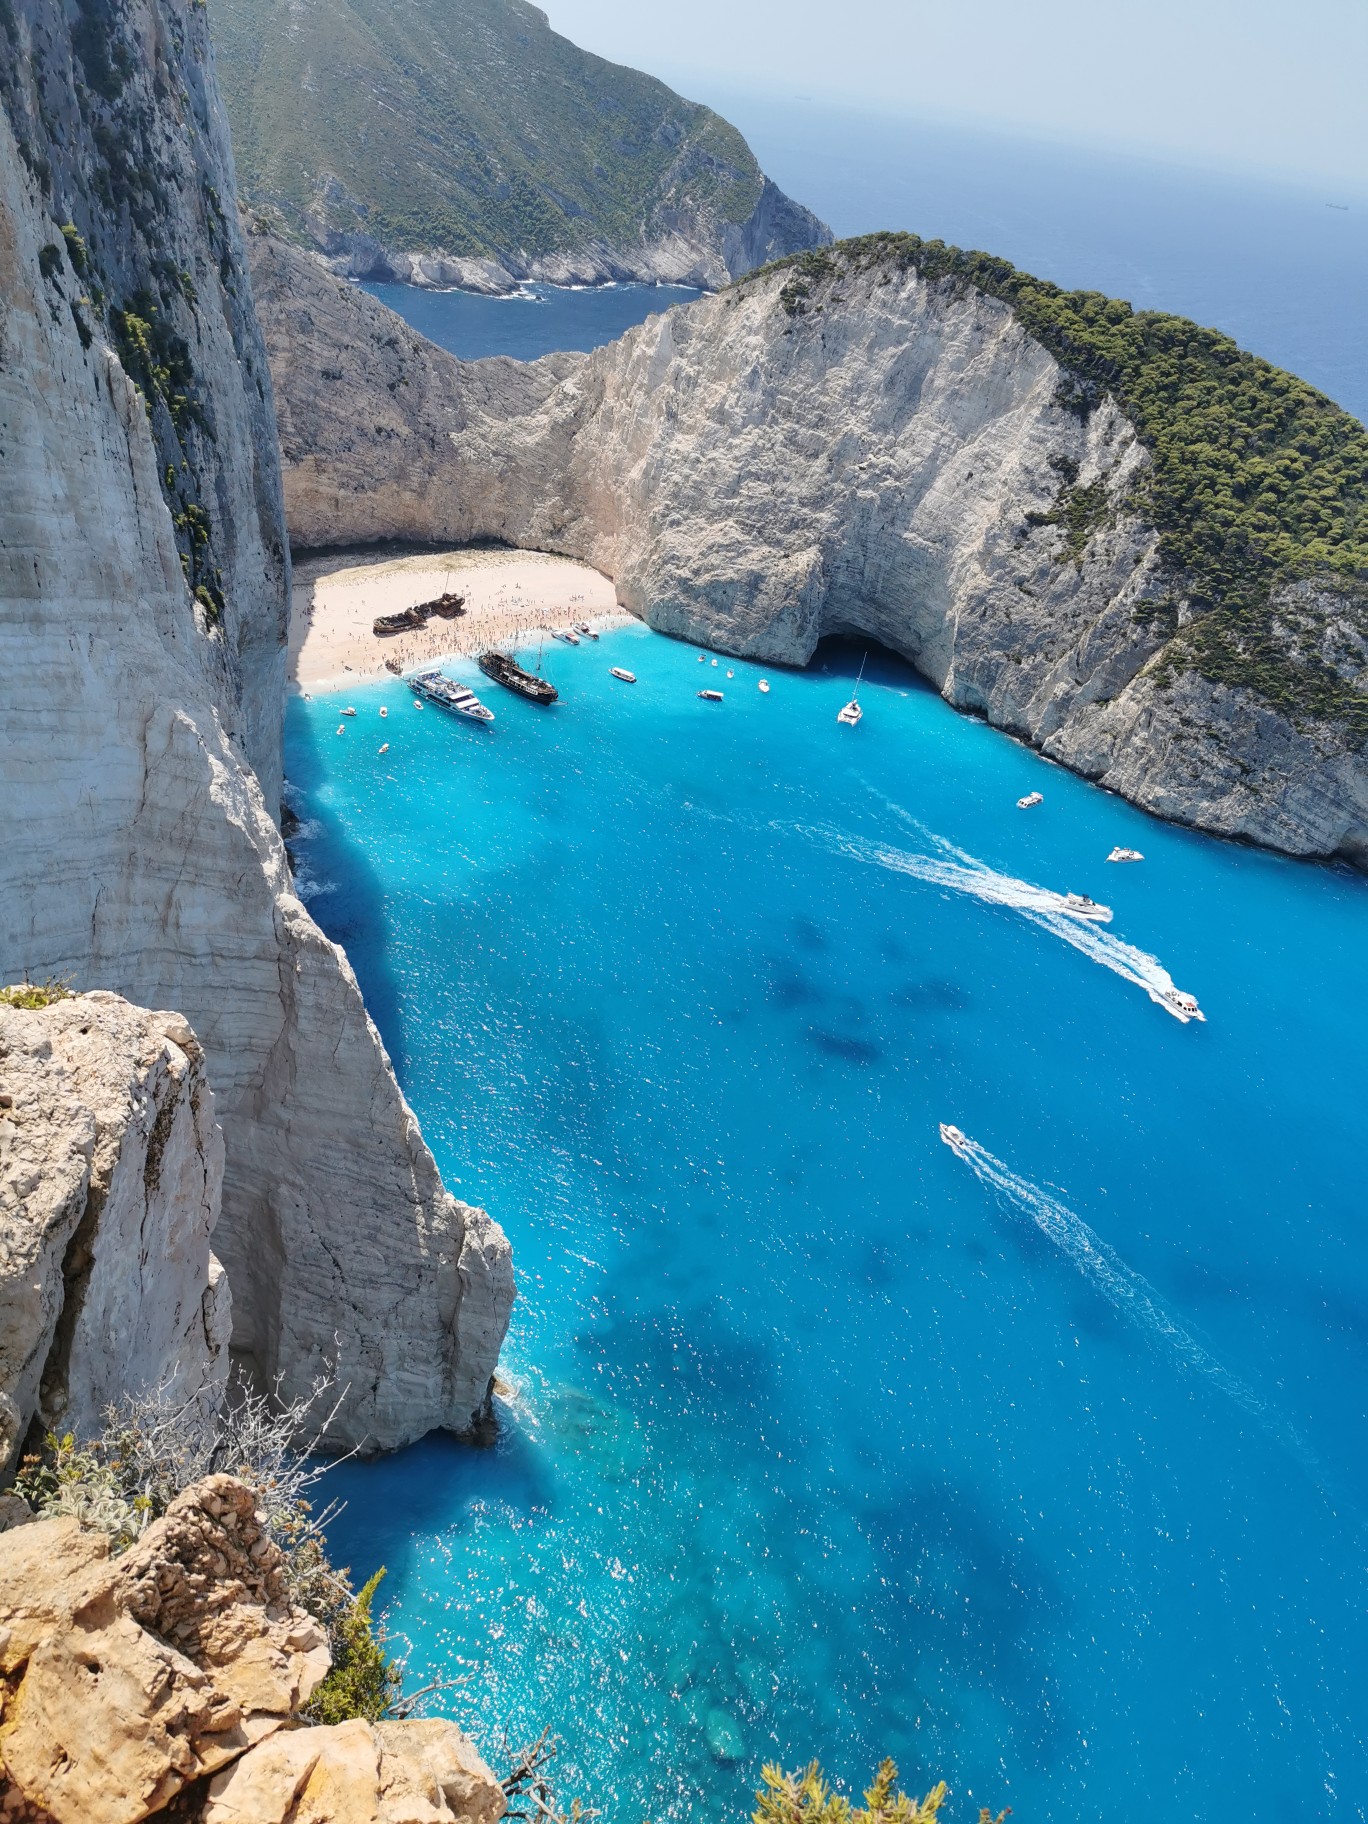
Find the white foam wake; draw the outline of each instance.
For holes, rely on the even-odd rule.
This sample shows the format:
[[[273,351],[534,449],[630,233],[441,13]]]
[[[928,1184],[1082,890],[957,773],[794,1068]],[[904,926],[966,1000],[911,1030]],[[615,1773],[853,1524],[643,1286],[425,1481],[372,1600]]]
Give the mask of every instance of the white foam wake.
[[[1288,1449],[1319,1483],[1320,1469],[1312,1452],[1287,1421],[1269,1408],[1253,1389],[1224,1366],[1165,1303],[1155,1289],[1090,1228],[1084,1220],[1054,1196],[1019,1175],[959,1129],[942,1124],[940,1137],[984,1185],[995,1191],[1006,1208],[1031,1222],[1121,1314],[1135,1323],[1151,1344],[1167,1351],[1185,1368],[1205,1378],[1255,1419],[1269,1436]]]
[[[1141,989],[1156,1003],[1182,1023],[1206,1017],[1195,1009],[1183,1006],[1171,976],[1155,957],[1109,933],[1068,908],[1063,895],[997,871],[939,837],[912,825],[940,853],[919,854],[828,828],[808,827],[803,833],[850,858],[1020,912],[1024,918]]]

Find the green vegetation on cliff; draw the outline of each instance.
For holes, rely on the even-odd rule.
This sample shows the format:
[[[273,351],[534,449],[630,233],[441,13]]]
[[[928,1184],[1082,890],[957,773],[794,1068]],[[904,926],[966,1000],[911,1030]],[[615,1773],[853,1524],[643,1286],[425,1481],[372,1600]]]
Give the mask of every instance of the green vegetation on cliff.
[[[821,256],[822,270],[802,258],[777,264],[790,273],[780,297],[789,315],[805,314],[817,279],[883,267],[914,269],[928,280],[970,286],[1009,305],[1024,328],[1053,355],[1068,375],[1057,401],[1084,419],[1108,392],[1130,419],[1151,457],[1126,504],[1156,528],[1172,584],[1172,603],[1153,605],[1146,618],[1175,626],[1177,599],[1187,602],[1193,615],[1160,659],[1161,672],[1192,668],[1214,682],[1251,689],[1294,720],[1326,720],[1343,725],[1356,741],[1368,740],[1368,694],[1355,685],[1368,644],[1368,430],[1304,381],[1239,348],[1229,337],[1171,314],[1144,311],[1092,291],[1068,291],[1020,272],[1005,260],[905,234],[877,234],[839,243]],[[1071,558],[1080,557],[1099,505],[1068,483],[1050,512],[1031,516],[1036,524],[1060,526]]]
[[[760,199],[763,177],[741,134],[708,109],[685,101],[654,79],[584,52],[550,29],[545,14],[524,0],[316,0],[304,8],[285,0],[210,0],[219,78],[230,116],[241,192],[248,204],[277,208],[288,232],[316,239],[365,234],[392,251],[440,249],[465,258],[514,251],[533,257],[584,248],[594,240],[630,248],[681,223],[744,224]]]

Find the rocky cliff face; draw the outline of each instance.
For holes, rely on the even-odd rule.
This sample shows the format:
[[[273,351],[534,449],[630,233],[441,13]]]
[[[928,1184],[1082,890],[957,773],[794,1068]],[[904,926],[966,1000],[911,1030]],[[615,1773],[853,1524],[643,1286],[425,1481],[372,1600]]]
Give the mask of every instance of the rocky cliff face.
[[[88,1434],[98,1429],[103,1408],[124,1393],[167,1388],[177,1400],[220,1388],[227,1372],[231,1305],[226,1280],[209,1241],[221,1208],[223,1149],[200,1047],[179,1015],[146,1012],[108,993],[93,993],[30,1011],[0,1006],[0,1410],[0,1472],[10,1467],[31,1423]]]
[[[235,1346],[291,1397],[325,1374],[348,1389],[337,1441],[393,1445],[439,1425],[466,1431],[483,1410],[513,1291],[507,1243],[493,1223],[445,1193],[342,953],[323,938],[294,894],[278,828],[286,557],[269,383],[233,208],[233,168],[210,76],[203,9],[191,0],[127,0],[83,9],[74,28],[57,0],[18,0],[0,10],[0,660],[8,719],[0,772],[6,842],[0,855],[0,979],[58,974],[184,1014],[201,1040],[225,1141],[223,1216],[215,1240],[234,1292]]]
[[[181,1494],[125,1555],[110,1559],[108,1538],[67,1517],[30,1521],[0,1535],[0,1815],[19,1824],[137,1824],[147,1817],[210,1824],[494,1824],[506,1808],[502,1789],[468,1738],[446,1720],[300,1728],[300,1710],[330,1668],[327,1636],[315,1618],[293,1604],[280,1550],[266,1533],[250,1487],[223,1475],[208,1478]]]
[[[621,602],[657,628],[733,652],[802,665],[826,633],[867,634],[907,657],[951,701],[1030,741],[1052,757],[1167,817],[1301,854],[1368,861],[1368,764],[1340,725],[1293,720],[1250,690],[1208,683],[1170,643],[1191,612],[1161,560],[1159,536],[1130,506],[1130,485],[1150,458],[1111,397],[1080,415],[1070,378],[1006,305],[970,286],[905,270],[834,268],[816,289],[781,271],[653,319],[594,355],[461,364],[423,342],[389,313],[295,252],[261,241],[253,249],[259,301],[278,394],[289,535],[302,546],[402,537],[440,543],[485,536],[580,556],[614,577]],[[1348,675],[1364,676],[1368,653],[1355,615],[1309,584],[1282,598],[1289,625],[1302,613]]]

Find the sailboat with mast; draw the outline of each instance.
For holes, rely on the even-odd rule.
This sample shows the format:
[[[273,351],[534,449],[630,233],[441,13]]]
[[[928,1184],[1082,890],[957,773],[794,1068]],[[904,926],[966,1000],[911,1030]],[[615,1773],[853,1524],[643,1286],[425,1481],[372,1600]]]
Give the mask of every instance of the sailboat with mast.
[[[858,700],[858,691],[867,658],[867,652],[862,660],[852,697],[840,710],[836,718],[839,724],[856,726],[862,718],[863,712]]]

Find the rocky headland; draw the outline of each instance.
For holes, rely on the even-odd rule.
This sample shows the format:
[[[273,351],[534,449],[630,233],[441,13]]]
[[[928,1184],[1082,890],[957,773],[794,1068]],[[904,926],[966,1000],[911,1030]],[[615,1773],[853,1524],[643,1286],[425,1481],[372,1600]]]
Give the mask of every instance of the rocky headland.
[[[257,298],[275,382],[289,535],[297,546],[496,539],[585,559],[614,580],[620,602],[656,628],[738,654],[803,665],[826,634],[868,635],[906,657],[946,698],[1159,815],[1296,854],[1368,863],[1368,595],[1351,529],[1368,483],[1363,427],[1300,383],[1179,318],[1143,318],[1092,294],[1060,294],[997,262],[894,236],[847,244],[756,275],[718,295],[655,317],[595,354],[459,363],[302,252],[260,236],[251,241]],[[1173,448],[1163,409],[1209,438],[1199,453]],[[1201,411],[1226,412],[1224,435],[1206,429]]]
[[[5,1015],[0,1087],[9,1098],[5,1297],[17,1324],[6,1337],[7,1446],[30,1420],[161,1375],[198,1324],[206,1330],[205,1373],[217,1372],[221,1298],[201,1325],[222,1136],[222,1198],[212,1245],[230,1283],[234,1351],[245,1369],[292,1400],[322,1378],[344,1392],[333,1445],[394,1446],[441,1425],[463,1433],[482,1423],[513,1293],[509,1247],[494,1222],[446,1193],[342,951],[323,936],[296,895],[279,829],[288,573],[272,396],[237,219],[227,129],[212,81],[204,9],[188,0],[137,0],[72,19],[55,0],[16,0],[0,12],[0,644],[8,713],[0,776],[6,838],[0,863],[0,982],[57,977],[177,1016],[139,1014],[92,1001]],[[147,1214],[173,1256],[140,1276],[124,1232]],[[135,1183],[156,1153],[160,1191],[139,1204]],[[157,1153],[150,1137],[165,1110],[174,1146]],[[178,1175],[185,1198],[165,1205]]]
[[[686,100],[650,76],[588,53],[551,29],[545,12],[523,0],[318,0],[304,9],[269,0],[212,0],[210,13],[245,203],[289,238],[317,249],[343,274],[500,294],[528,281],[586,285],[625,280],[716,287],[777,257],[830,242],[830,230],[765,177],[741,133],[711,110]]]

